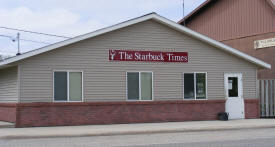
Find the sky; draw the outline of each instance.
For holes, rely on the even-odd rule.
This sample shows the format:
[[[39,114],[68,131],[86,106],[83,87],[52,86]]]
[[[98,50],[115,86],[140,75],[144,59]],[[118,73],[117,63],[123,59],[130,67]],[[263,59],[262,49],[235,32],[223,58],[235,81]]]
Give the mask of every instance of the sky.
[[[183,0],[0,0],[0,54],[5,55],[15,55],[17,52],[17,42],[11,41],[15,38],[18,31],[14,31],[1,28],[1,27],[5,27],[21,29],[39,32],[59,35],[71,37],[87,33],[137,17],[144,15],[148,13],[155,12],[162,16],[177,22],[183,17],[183,8],[182,6]],[[44,43],[37,43],[20,40],[20,47],[21,53],[42,47],[46,45],[64,40],[64,38],[60,38],[21,32],[20,33],[20,38],[22,39],[35,41]],[[185,5],[184,14],[186,15],[206,0],[185,0]],[[1,35],[11,36],[11,38],[5,37],[1,37]]]

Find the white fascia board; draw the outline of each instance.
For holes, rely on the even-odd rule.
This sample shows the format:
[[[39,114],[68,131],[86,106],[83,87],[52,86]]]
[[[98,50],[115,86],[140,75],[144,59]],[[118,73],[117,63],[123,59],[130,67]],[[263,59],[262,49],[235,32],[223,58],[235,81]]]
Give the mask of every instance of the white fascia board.
[[[124,22],[106,28],[100,29],[96,31],[86,34],[75,37],[74,38],[65,40],[51,45],[34,50],[14,57],[12,57],[1,62],[0,63],[0,67],[4,66],[11,63],[36,55],[49,51],[54,49],[68,45],[74,43],[87,39],[93,37],[106,33],[122,28],[135,24],[141,22],[151,19],[155,16],[154,12],[153,14],[146,15],[141,17]]]
[[[235,49],[224,44],[220,42],[203,35],[192,30],[174,22],[168,19],[158,15],[156,15],[153,19],[163,24],[169,25],[171,27],[179,31],[189,35],[197,39],[207,43],[218,48],[230,53],[237,56],[242,58],[259,66],[262,67],[266,68],[271,69],[271,65],[260,60],[256,58],[239,51],[240,50]]]
[[[160,16],[154,13],[152,13],[141,17],[117,24],[117,25],[112,26],[102,29],[86,34],[70,39],[50,45],[24,54],[18,56],[12,57],[1,62],[0,63],[0,67],[2,67],[6,65],[26,58],[42,53],[58,48],[64,46],[83,40],[100,35],[106,33],[122,28],[141,22],[151,19],[152,19],[177,30],[184,33],[189,35],[195,38],[205,42],[211,45],[221,49],[232,54],[242,58],[259,66],[262,67],[270,69],[271,65],[264,62],[260,60],[248,55],[226,45],[194,31],[172,21],[166,18]]]

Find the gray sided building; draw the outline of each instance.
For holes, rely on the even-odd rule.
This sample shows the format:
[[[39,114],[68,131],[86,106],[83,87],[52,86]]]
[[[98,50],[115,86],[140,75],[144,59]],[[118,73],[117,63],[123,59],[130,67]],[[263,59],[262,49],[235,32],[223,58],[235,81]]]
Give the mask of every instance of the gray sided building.
[[[152,13],[113,26],[67,40],[7,59],[0,63],[0,120],[14,122],[16,127],[37,126],[72,125],[101,124],[124,123],[153,122],[199,120],[215,120],[220,112],[230,112],[232,118],[259,118],[259,102],[256,90],[257,70],[264,68],[272,68],[269,64],[241,52],[193,31],[154,13]],[[188,61],[180,62],[174,62],[154,61],[152,54],[167,54],[167,52],[174,54],[181,54],[185,53]],[[128,53],[151,55],[145,60],[129,60],[119,59],[124,51]],[[236,99],[241,103],[237,106],[233,104]],[[235,113],[231,110],[236,109],[240,111]],[[118,54],[112,57],[112,53]],[[232,99],[232,103],[228,100]]]

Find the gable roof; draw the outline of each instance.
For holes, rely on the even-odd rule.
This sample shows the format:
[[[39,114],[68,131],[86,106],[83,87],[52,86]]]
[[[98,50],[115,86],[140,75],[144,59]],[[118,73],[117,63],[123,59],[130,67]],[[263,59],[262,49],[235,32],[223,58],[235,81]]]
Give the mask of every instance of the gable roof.
[[[188,21],[188,19],[192,17],[194,15],[200,12],[202,12],[200,11],[204,8],[207,8],[210,4],[215,2],[216,1],[218,0],[207,0],[204,2],[196,8],[183,18],[177,22],[180,24],[184,22],[184,21]],[[275,0],[266,0],[271,7],[275,10]]]
[[[211,4],[209,3],[214,1],[216,0],[207,0],[204,2],[196,8],[183,18],[179,21],[178,22],[180,25],[182,23],[192,16],[197,13],[203,8],[207,7],[209,5],[207,4]]]
[[[0,68],[4,68],[10,65],[11,64],[30,57],[49,51],[68,45],[74,43],[90,38],[110,32],[119,29],[148,20],[154,20],[171,28],[188,35],[194,38],[202,41],[220,49],[228,53],[232,54],[250,62],[264,68],[271,68],[271,65],[262,61],[258,59],[241,52],[238,50],[230,47],[224,44],[214,40],[208,37],[191,30],[175,22],[161,16],[155,13],[149,13],[149,14],[133,19],[114,25],[106,28],[100,29],[96,31],[82,35],[69,39],[60,42],[47,46],[31,51],[23,54],[6,59],[4,61],[0,62]]]

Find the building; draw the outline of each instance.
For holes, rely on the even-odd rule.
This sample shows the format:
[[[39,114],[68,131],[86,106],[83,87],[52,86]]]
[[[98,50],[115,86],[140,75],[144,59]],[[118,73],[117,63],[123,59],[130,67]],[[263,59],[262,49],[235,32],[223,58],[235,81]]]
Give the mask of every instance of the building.
[[[231,119],[242,118],[255,118],[259,117],[258,99],[256,93],[257,69],[272,68],[269,64],[186,28],[155,13],[151,13],[146,15],[86,34],[10,58],[0,62],[0,120],[14,122],[16,127],[43,126],[68,125],[104,124],[123,123],[155,122],[174,121],[207,120],[215,120],[220,112],[229,112]],[[228,101],[232,97],[239,101],[237,106]]]
[[[193,30],[210,37],[232,47],[271,64],[274,67],[275,63],[275,0],[206,0],[205,2],[188,15],[178,22]],[[263,69],[258,72],[258,79],[275,79],[275,69]]]

